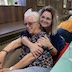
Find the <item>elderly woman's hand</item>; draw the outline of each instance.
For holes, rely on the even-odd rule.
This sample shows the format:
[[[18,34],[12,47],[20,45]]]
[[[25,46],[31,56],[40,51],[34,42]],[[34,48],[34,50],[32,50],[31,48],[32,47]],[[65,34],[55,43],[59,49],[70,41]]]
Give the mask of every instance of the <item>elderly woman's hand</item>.
[[[52,46],[52,45],[49,38],[45,36],[40,38],[36,41],[39,43],[41,43],[42,46],[48,47],[48,48]]]
[[[7,52],[1,51],[0,54],[0,68],[2,68],[2,66],[6,53]]]
[[[0,69],[0,72],[10,72],[9,68],[2,68],[4,69]]]
[[[31,46],[30,50],[32,54],[36,57],[39,56],[43,53],[43,49],[41,48],[41,44],[39,43],[32,43]]]

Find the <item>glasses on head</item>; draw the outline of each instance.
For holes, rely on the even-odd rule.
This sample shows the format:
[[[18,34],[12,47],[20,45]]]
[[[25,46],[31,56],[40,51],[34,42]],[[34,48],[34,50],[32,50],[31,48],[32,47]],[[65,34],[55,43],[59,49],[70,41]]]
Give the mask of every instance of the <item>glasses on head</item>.
[[[35,22],[24,22],[24,26],[30,25],[28,26],[30,26],[34,24],[35,23],[37,23],[37,21]]]

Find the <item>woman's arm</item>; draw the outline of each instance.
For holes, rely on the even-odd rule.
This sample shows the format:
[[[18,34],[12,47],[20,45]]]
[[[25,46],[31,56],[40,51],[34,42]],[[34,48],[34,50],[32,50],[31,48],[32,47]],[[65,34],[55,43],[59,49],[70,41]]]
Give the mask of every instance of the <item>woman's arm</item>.
[[[12,65],[13,70],[19,69],[27,66],[33,61],[36,59],[33,55],[34,54],[30,53],[28,54],[21,59],[18,63],[13,66]]]
[[[37,42],[42,44],[43,46],[48,47],[48,48],[53,56],[58,54],[56,53],[58,52],[56,48],[54,47],[50,41],[51,40],[47,37],[46,36],[39,38],[37,41]]]
[[[26,30],[21,33],[22,43],[28,47],[30,48],[30,50],[34,56],[40,55],[42,52],[43,51],[42,48],[35,44],[31,42],[30,41],[28,38],[31,37],[31,36],[27,30]]]
[[[22,43],[30,48],[30,50],[35,57],[38,55],[38,57],[41,53],[42,55],[43,50],[40,45],[38,46],[39,45],[31,42],[30,41],[25,35],[23,38],[22,36]]]
[[[13,50],[18,47],[21,46],[21,38],[19,38],[15,40],[8,44],[3,50],[3,51],[0,52],[0,69],[2,66],[2,64],[5,57],[8,51],[9,53],[12,49]]]
[[[36,59],[33,55],[34,54],[30,53],[28,54],[21,59],[18,63],[13,66],[12,65],[12,70],[20,69],[27,66],[33,61]],[[10,68],[4,68],[0,70],[2,72],[9,72]],[[38,56],[37,55],[37,57],[38,57]]]
[[[7,52],[11,52],[10,51],[15,49],[20,46],[21,46],[21,38],[19,38],[15,40],[8,44],[3,50],[6,50]]]
[[[39,54],[43,52],[41,50],[38,45],[36,45],[33,43],[29,41],[28,37],[29,37],[29,34],[27,30],[23,32],[23,34],[21,36],[22,36],[22,43],[30,48],[30,51],[33,53],[34,56],[36,56],[37,54]],[[57,49],[52,45],[48,38],[48,41],[46,39],[44,41],[41,41],[39,43],[42,43],[43,45],[45,44],[49,48],[50,47],[50,48],[53,47],[53,49],[51,50],[52,55],[56,55],[57,54]],[[49,43],[47,44],[47,42]],[[42,42],[44,42],[42,43]],[[39,52],[41,52],[39,53]],[[43,44],[44,43],[44,44]]]

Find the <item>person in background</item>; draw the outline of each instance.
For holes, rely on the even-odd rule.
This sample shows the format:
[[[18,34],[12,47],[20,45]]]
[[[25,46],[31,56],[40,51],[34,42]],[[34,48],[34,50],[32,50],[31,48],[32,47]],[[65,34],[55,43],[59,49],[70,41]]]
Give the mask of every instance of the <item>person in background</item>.
[[[22,57],[20,56],[21,59],[20,60],[18,63],[11,67],[10,66],[10,70],[9,68],[5,68],[0,71],[3,72],[1,71],[5,72],[11,70],[11,72],[37,72],[35,71],[39,72],[37,71],[42,72],[46,72],[44,71],[49,72],[51,72],[48,70],[50,70],[53,64],[52,56],[51,55],[50,51],[51,49],[42,45],[41,46],[38,42],[37,44],[37,38],[38,39],[43,36],[49,37],[48,36],[45,32],[42,31],[39,23],[39,13],[35,11],[33,11],[30,9],[26,11],[24,15],[24,24],[26,27],[26,28],[31,35],[31,37],[29,37],[30,41],[34,43],[35,43],[40,46],[43,50],[43,53],[36,57],[34,57],[32,53],[30,51],[28,47],[24,45],[23,46],[21,53],[23,52],[25,54],[22,54]],[[26,68],[24,70],[24,68],[24,67],[28,66],[26,65],[30,65]],[[34,65],[35,67],[32,69],[32,68]],[[23,68],[22,70],[19,68]],[[18,68],[19,70],[17,70]]]
[[[68,20],[61,22],[58,26],[58,33],[64,38],[67,43],[70,43],[72,40],[72,15],[70,15]]]

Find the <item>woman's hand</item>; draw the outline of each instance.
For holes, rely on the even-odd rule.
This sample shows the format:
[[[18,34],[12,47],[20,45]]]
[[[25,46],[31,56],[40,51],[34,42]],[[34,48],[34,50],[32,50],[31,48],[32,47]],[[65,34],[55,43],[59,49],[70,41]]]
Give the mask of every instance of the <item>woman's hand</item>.
[[[6,53],[7,52],[1,51],[0,54],[0,68],[2,68],[2,66]]]
[[[37,43],[34,43],[30,42],[30,40],[26,37],[22,37],[22,43],[28,47],[29,47],[32,54],[36,57],[42,54],[43,50],[41,47],[41,44]]]
[[[30,50],[32,54],[36,57],[41,55],[43,53],[43,49],[40,47],[42,47],[41,44],[36,42],[37,43],[32,43],[31,46]]]
[[[40,38],[36,41],[39,43],[43,46],[48,47],[49,51],[52,47],[51,54],[54,55],[52,56],[57,55],[58,50],[52,45],[49,38],[45,36]]]
[[[0,69],[0,72],[10,72],[9,68],[2,68],[4,69]]]
[[[49,38],[45,36],[40,38],[36,41],[39,43],[43,46],[50,48],[52,45]]]

